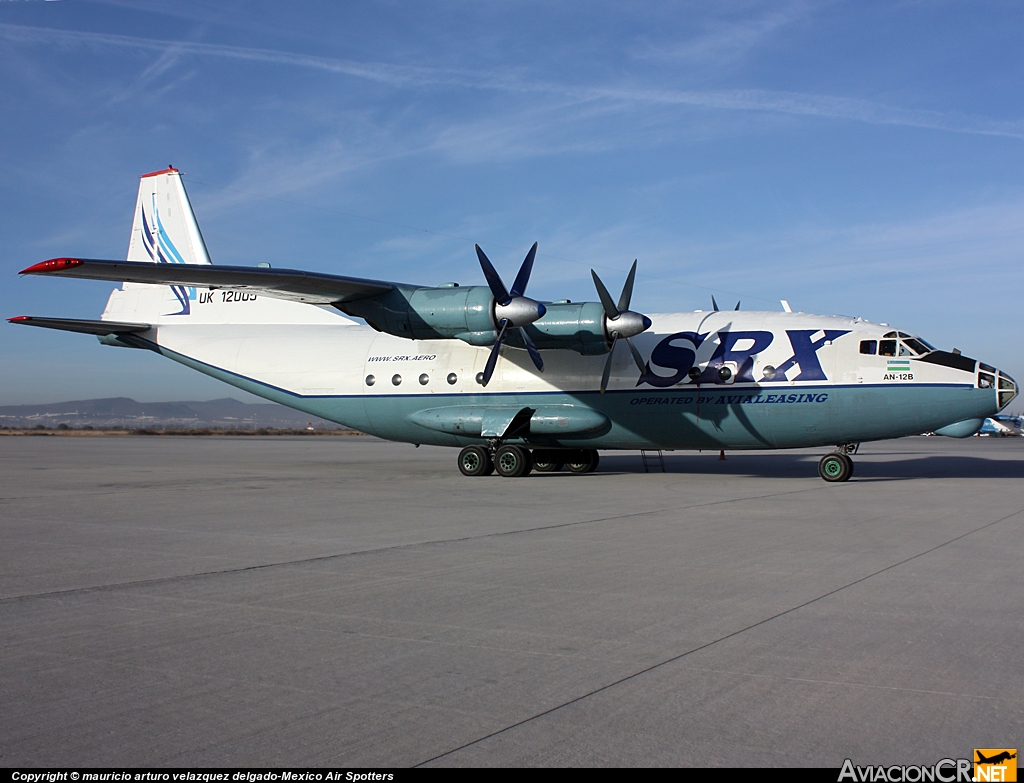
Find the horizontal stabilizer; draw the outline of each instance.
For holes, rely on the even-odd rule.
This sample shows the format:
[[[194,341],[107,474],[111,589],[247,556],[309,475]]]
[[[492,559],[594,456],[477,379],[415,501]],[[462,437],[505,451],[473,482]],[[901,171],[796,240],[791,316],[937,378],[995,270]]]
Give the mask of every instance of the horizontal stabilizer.
[[[337,304],[387,293],[395,287],[393,283],[297,270],[199,264],[156,264],[143,262],[58,258],[39,263],[22,270],[21,274],[42,274],[119,282],[177,285],[248,291],[276,298],[312,304]]]
[[[118,322],[114,321],[40,317],[26,316],[20,316],[7,319],[11,323],[103,336],[114,334],[129,334],[145,332],[152,328],[151,324]]]

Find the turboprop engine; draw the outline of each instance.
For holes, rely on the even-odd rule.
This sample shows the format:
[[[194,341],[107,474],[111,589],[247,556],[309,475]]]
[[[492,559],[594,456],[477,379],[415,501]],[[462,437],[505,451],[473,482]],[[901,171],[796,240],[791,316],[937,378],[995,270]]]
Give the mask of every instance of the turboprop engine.
[[[527,350],[538,370],[544,370],[539,348],[574,350],[584,355],[609,354],[601,386],[603,392],[608,380],[615,343],[624,338],[641,372],[645,372],[645,367],[630,339],[650,327],[651,320],[628,309],[636,270],[635,260],[616,306],[596,273],[592,272],[601,302],[572,303],[568,301],[542,303],[524,296],[538,248],[535,242],[527,255],[511,288],[507,288],[478,244],[476,252],[488,285],[460,287],[456,282],[431,288],[396,285],[388,292],[335,305],[345,313],[365,319],[370,326],[380,331],[410,339],[459,339],[472,345],[493,347],[483,374],[484,386],[490,380],[503,342]]]

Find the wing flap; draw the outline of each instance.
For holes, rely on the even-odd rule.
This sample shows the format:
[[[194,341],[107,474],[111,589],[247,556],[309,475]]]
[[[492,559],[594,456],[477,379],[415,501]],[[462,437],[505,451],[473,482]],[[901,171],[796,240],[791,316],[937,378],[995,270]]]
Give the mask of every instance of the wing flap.
[[[11,323],[103,336],[114,334],[132,334],[144,332],[153,328],[150,324],[97,320],[93,320],[24,316],[19,316],[7,319]]]
[[[221,265],[172,264],[68,258],[58,258],[39,263],[22,270],[21,274],[40,274],[122,282],[179,285],[250,291],[272,297],[311,304],[337,304],[387,293],[396,286],[389,282],[289,269],[257,268]]]

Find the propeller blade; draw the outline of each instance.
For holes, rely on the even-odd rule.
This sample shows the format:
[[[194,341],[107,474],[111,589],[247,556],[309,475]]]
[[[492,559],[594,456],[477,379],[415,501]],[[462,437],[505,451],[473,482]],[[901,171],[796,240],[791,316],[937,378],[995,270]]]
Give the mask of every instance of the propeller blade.
[[[634,284],[635,274],[637,266],[637,260],[635,259],[622,290],[618,303],[618,309],[620,312],[628,310],[632,294]]]
[[[534,364],[539,371],[543,372],[544,367],[543,360],[539,351],[524,327],[520,327],[519,331]]]
[[[739,311],[741,302],[739,301],[738,301],[734,309],[735,311]]]
[[[604,367],[600,388],[600,392],[603,394],[606,390],[610,376],[615,346],[618,339],[618,333],[613,333],[613,337],[607,360]]]
[[[536,241],[528,253],[513,284],[510,294],[511,297],[517,297],[523,295],[530,278],[538,245]]]
[[[500,304],[505,305],[511,300],[511,298],[500,277],[487,257],[482,250],[479,245],[475,245],[476,250],[482,270],[489,286],[496,301]]]
[[[720,309],[713,295],[712,296],[713,310],[717,312]]]
[[[501,326],[500,330],[493,346],[485,367],[483,375],[483,386],[487,386],[494,372],[499,352],[507,330],[508,324],[508,320],[503,320]]]
[[[616,308],[610,295],[603,283],[593,269],[592,275],[599,297],[604,308],[606,317],[610,320],[618,317],[620,311]]]
[[[638,350],[630,339],[626,337],[626,343],[629,348],[635,363],[642,375],[647,372],[646,364]]]

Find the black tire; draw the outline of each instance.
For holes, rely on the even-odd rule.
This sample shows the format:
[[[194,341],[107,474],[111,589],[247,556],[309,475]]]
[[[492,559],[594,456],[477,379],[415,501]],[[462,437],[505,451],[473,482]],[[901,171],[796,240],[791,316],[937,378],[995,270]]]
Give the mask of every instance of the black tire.
[[[458,459],[459,468],[463,475],[474,477],[476,476],[489,475],[495,470],[489,451],[484,446],[469,446],[461,449]]]
[[[532,451],[533,469],[539,472],[557,472],[563,469],[564,465],[564,461],[560,456],[560,452],[555,450],[539,449]]]
[[[529,450],[518,446],[505,445],[500,447],[495,453],[494,462],[495,468],[502,477],[521,477],[527,475],[532,467],[532,461]]]
[[[824,480],[828,482],[842,482],[848,480],[852,474],[853,470],[853,463],[847,455],[839,453],[827,454],[820,460],[818,468],[819,476]]]
[[[599,463],[599,453],[595,450],[583,450],[573,453],[566,460],[566,466],[570,472],[582,474],[593,472],[597,467]]]

